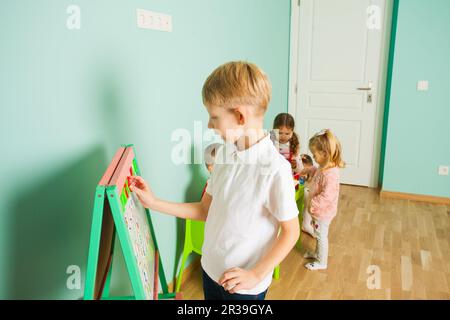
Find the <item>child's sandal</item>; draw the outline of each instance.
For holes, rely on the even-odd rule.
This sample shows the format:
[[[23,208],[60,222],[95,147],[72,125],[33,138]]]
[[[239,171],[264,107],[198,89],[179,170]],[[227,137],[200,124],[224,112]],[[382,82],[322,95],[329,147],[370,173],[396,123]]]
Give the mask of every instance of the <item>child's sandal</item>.
[[[313,262],[305,264],[305,267],[310,270],[322,270],[327,269],[327,265],[320,264],[316,261],[314,262]]]

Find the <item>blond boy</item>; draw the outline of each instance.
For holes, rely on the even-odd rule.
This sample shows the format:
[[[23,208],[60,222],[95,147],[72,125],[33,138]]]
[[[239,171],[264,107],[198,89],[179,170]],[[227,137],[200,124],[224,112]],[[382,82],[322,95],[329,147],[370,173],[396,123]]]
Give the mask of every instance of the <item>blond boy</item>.
[[[271,96],[271,85],[268,78],[263,71],[254,64],[239,61],[230,62],[218,67],[207,79],[202,90],[203,102],[209,114],[208,128],[214,129],[226,143],[217,150],[215,163],[205,194],[200,203],[175,203],[162,200],[155,196],[145,181],[140,177],[132,177],[132,188],[145,207],[182,218],[206,221],[204,244],[202,250],[203,287],[205,299],[250,299],[263,300],[271,283],[273,269],[283,260],[293,247],[299,236],[298,211],[295,201],[294,190],[290,166],[274,147],[267,132],[263,128],[263,121]]]

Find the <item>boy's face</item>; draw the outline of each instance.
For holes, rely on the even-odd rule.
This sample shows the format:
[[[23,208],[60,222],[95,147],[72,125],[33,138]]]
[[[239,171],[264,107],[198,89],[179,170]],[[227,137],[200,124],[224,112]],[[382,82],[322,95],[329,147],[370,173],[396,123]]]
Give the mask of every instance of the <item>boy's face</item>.
[[[221,136],[224,141],[233,143],[237,141],[241,135],[243,127],[241,123],[242,121],[240,112],[234,110],[230,110],[223,107],[213,106],[206,106],[209,116],[208,129],[214,129],[215,132]]]

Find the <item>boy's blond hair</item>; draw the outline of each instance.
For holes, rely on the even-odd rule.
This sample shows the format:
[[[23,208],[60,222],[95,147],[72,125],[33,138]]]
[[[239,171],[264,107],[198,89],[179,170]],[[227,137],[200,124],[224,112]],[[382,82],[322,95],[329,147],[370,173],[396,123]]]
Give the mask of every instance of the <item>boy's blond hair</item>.
[[[327,156],[328,160],[329,161],[334,164],[334,166],[341,168],[345,168],[345,163],[342,159],[342,150],[341,145],[339,141],[335,135],[328,129],[325,129],[320,132],[314,135],[309,141],[309,149],[313,148],[318,151],[324,152]]]
[[[203,102],[205,106],[217,106],[224,107],[228,109],[232,109],[238,105],[247,105],[254,106],[258,115],[263,115],[266,111],[271,98],[271,84],[266,74],[256,65],[248,62],[240,61],[232,61],[224,64],[215,69],[209,76],[205,82],[202,91]]]

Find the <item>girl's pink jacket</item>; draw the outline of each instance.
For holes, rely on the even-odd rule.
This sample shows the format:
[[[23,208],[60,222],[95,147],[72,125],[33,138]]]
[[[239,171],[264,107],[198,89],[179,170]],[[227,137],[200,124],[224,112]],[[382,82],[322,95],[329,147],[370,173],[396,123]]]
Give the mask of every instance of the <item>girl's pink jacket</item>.
[[[331,221],[336,215],[339,195],[340,181],[339,167],[334,167],[321,171],[323,170],[317,169],[311,183],[309,196],[310,208],[310,213],[313,218],[322,221]]]

